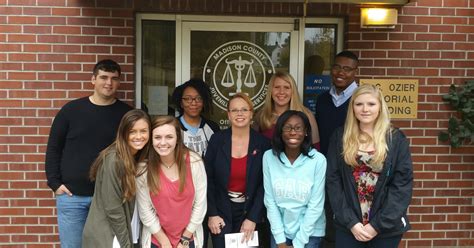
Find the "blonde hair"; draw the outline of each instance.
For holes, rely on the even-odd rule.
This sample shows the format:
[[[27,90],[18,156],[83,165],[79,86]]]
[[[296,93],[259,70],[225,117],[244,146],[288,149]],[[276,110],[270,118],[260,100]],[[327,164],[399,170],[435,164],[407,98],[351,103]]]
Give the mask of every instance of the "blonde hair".
[[[390,139],[390,132],[391,128],[388,107],[383,98],[383,95],[381,91],[377,86],[365,84],[358,87],[353,94],[348,107],[347,117],[344,128],[343,141],[343,150],[342,154],[346,163],[351,166],[354,167],[359,165],[356,159],[360,144],[364,141],[374,144],[375,151],[371,161],[372,168],[377,171],[383,167],[383,163],[386,157],[388,148],[387,141],[387,135]],[[356,98],[364,94],[369,94],[378,99],[380,106],[379,115],[375,121],[374,128],[373,137],[366,133],[361,131],[359,127],[359,122],[355,116],[353,105]]]
[[[239,98],[245,101],[248,106],[249,106],[249,109],[253,114],[254,110],[253,104],[250,98],[244,93],[236,93],[230,98],[228,102],[227,111],[230,111],[230,101],[231,103],[234,99]]]
[[[179,188],[179,192],[182,192],[186,183],[186,175],[187,171],[186,162],[186,156],[190,150],[183,145],[183,140],[179,121],[175,117],[171,116],[157,116],[152,122],[152,131],[156,128],[168,124],[173,126],[176,132],[177,140],[176,146],[174,150],[174,158],[178,168],[179,180],[180,184]],[[149,152],[148,161],[146,169],[147,173],[147,183],[150,190],[153,194],[158,194],[160,190],[160,163],[162,163],[160,156],[153,148],[153,143],[151,140],[149,143],[150,147]]]
[[[273,74],[269,81],[268,89],[263,107],[256,115],[256,121],[260,130],[266,130],[272,127],[274,119],[272,115],[274,108],[274,103],[271,92],[273,90],[274,84],[277,78],[279,78],[290,84],[291,94],[289,105],[289,110],[294,110],[304,112],[308,116],[313,115],[302,103],[299,96],[297,89],[296,83],[293,77],[289,73],[282,71],[278,71]]]

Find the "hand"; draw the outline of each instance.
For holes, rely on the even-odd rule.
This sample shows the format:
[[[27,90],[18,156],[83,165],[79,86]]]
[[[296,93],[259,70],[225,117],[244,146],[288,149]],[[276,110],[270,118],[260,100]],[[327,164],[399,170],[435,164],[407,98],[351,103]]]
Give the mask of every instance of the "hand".
[[[219,216],[211,216],[210,218],[209,216],[208,224],[209,230],[210,230],[212,234],[217,235],[221,232],[225,225],[225,223],[223,219]]]
[[[290,247],[286,245],[286,242],[280,244],[278,244],[277,247],[280,248],[286,248]]]
[[[369,241],[371,238],[370,234],[365,230],[363,224],[359,222],[360,223],[355,224],[351,229],[351,231],[354,236],[358,241],[365,242]]]
[[[364,230],[371,236],[370,239],[370,240],[374,238],[374,237],[378,235],[377,231],[373,228],[373,226],[369,223],[368,225],[367,223],[364,227]]]
[[[159,229],[161,230],[156,233],[152,235],[157,239],[160,248],[172,248],[172,246],[169,239],[164,232],[163,229]]]
[[[176,248],[188,248],[188,246],[185,247],[185,246],[180,243],[179,242]]]
[[[241,233],[245,233],[244,234],[242,238],[241,243],[244,243],[244,241],[246,242],[254,238],[253,237],[253,236],[256,225],[256,223],[247,219],[245,219],[242,224],[240,230]]]
[[[67,194],[68,196],[72,196],[72,194],[64,184],[62,184],[55,192],[56,195]]]

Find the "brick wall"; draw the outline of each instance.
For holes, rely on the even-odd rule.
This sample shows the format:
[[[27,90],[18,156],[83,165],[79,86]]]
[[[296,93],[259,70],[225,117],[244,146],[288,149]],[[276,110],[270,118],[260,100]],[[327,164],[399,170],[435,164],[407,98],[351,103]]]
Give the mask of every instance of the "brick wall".
[[[200,2],[186,0],[168,1],[136,0],[0,0],[0,245],[16,247],[52,247],[58,240],[53,194],[46,185],[44,173],[44,153],[52,118],[65,102],[91,93],[90,79],[92,66],[100,59],[113,58],[123,66],[123,81],[119,97],[132,104],[134,99],[134,11],[168,13],[287,16],[302,16],[302,4],[241,2],[229,0],[204,0]],[[393,123],[405,131],[411,140],[415,174],[414,197],[409,212],[413,230],[406,234],[401,247],[424,246],[474,246],[473,196],[474,163],[473,146],[455,149],[436,141],[438,132],[447,128],[447,119],[453,113],[441,98],[451,83],[458,84],[474,77],[474,2],[467,0],[418,0],[399,8],[399,25],[393,30],[360,30],[359,25],[359,7],[342,4],[309,4],[308,16],[335,16],[346,17],[346,48],[357,52],[361,59],[360,76],[364,78],[414,78],[420,80],[418,114],[417,120],[398,120]]]

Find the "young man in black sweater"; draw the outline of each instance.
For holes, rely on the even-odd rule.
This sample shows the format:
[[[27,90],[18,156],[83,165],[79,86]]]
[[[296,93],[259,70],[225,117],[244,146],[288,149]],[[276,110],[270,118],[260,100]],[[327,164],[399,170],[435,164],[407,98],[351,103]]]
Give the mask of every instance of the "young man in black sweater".
[[[357,83],[355,77],[358,72],[358,57],[353,53],[349,51],[342,51],[336,55],[334,63],[331,68],[332,84],[331,89],[318,96],[316,104],[316,111],[315,115],[318,125],[320,137],[320,150],[325,156],[327,155],[330,138],[335,130],[339,127],[344,125],[348,107],[352,94],[357,87]],[[334,247],[334,235],[335,231],[333,226],[332,215],[332,211],[330,207],[329,202],[326,197],[325,209],[326,213],[326,236],[323,241],[323,248]]]
[[[123,115],[133,108],[116,98],[116,93],[120,83],[121,68],[114,60],[102,60],[95,65],[91,81],[94,87],[93,95],[74,100],[63,106],[54,119],[51,129],[46,152],[45,168],[48,186],[55,192],[56,199],[59,231],[61,246],[71,248],[81,248],[82,233],[94,190],[94,185],[89,179],[89,170],[92,163],[100,152],[114,141],[119,123]]]

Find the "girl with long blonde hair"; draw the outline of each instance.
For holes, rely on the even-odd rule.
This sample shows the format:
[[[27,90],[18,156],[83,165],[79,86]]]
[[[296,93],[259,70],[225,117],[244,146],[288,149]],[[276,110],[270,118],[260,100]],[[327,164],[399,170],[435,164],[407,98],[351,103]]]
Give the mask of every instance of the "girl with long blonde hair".
[[[288,110],[293,110],[300,111],[306,114],[311,124],[312,135],[311,140],[313,145],[319,146],[319,136],[318,127],[314,116],[310,110],[305,107],[300,99],[295,80],[289,73],[282,71],[277,71],[269,80],[268,90],[263,107],[261,109],[256,115],[253,127],[258,131],[271,140],[273,134],[276,121],[282,113]]]
[[[336,231],[336,248],[349,247],[378,247],[397,248],[402,236],[410,227],[406,213],[411,200],[413,183],[413,177],[412,164],[408,141],[405,135],[399,130],[391,127],[388,108],[384,100],[382,92],[377,86],[369,85],[361,85],[354,93],[349,104],[346,122],[344,128],[336,130],[331,140],[327,155],[328,165],[326,185],[331,206],[334,212]]]

